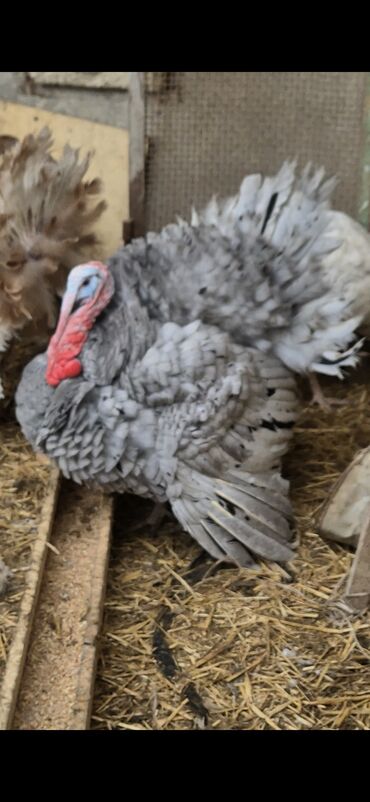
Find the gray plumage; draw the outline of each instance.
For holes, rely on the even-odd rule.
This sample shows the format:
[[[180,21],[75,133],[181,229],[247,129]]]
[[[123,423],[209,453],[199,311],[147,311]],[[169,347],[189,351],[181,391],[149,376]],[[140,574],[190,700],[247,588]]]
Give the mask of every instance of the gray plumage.
[[[16,414],[25,435],[35,449],[43,452],[56,462],[63,474],[77,482],[100,487],[108,491],[128,492],[163,503],[168,501],[180,524],[214,557],[231,559],[242,565],[251,565],[253,555],[284,562],[293,555],[288,483],[281,477],[281,457],[286,452],[297,412],[295,384],[287,369],[273,356],[233,343],[228,334],[199,321],[183,326],[169,322],[163,324],[153,321],[121,275],[116,277],[116,291],[110,304],[96,322],[80,355],[82,374],[76,378],[63,380],[55,389],[45,382],[46,354],[36,357],[25,369],[16,394]]]
[[[165,228],[158,234],[150,234],[121,249],[109,262],[115,275],[122,271],[127,282],[136,285],[137,291],[150,316],[163,322],[169,320],[184,324],[199,318],[228,332],[237,343],[255,346],[266,353],[274,353],[292,370],[300,373],[316,372],[343,377],[342,368],[355,365],[361,343],[355,341],[355,332],[370,312],[370,261],[369,236],[349,217],[330,209],[330,196],[335,185],[335,179],[326,179],[323,170],[312,171],[310,165],[297,177],[294,163],[285,163],[276,176],[264,178],[259,175],[250,175],[243,181],[238,195],[223,202],[214,199],[200,215],[193,211],[191,225],[182,220]]]

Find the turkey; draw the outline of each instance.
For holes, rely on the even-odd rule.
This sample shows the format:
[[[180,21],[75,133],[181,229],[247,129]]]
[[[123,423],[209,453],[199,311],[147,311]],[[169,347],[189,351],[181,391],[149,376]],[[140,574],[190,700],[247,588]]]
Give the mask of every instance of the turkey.
[[[370,323],[370,237],[365,228],[346,214],[331,208],[330,197],[337,183],[336,177],[326,178],[324,168],[314,170],[311,164],[307,164],[301,175],[297,179],[295,162],[286,162],[275,177],[264,179],[260,176],[249,176],[243,182],[238,196],[219,202],[214,198],[200,215],[193,209],[192,224],[199,227],[200,223],[218,226],[227,237],[240,214],[245,215],[245,205],[253,220],[249,219],[245,225],[254,233],[256,223],[262,222],[261,231],[266,242],[294,259],[294,273],[308,271],[307,285],[312,293],[314,279],[319,281],[311,300],[303,294],[299,283],[294,279],[288,290],[288,296],[298,293],[291,309],[292,319],[291,325],[276,333],[271,332],[274,352],[295,372],[308,372],[311,378],[317,373],[343,378],[342,367],[354,367],[358,360],[357,355],[364,340],[357,341],[348,349],[357,329],[365,334]],[[257,184],[257,191],[250,205]],[[244,224],[244,218],[238,222]]]
[[[330,209],[330,197],[335,185],[335,178],[326,178],[323,169],[314,171],[309,164],[299,176],[294,163],[286,162],[274,177],[246,176],[237,196],[222,202],[215,199],[198,215],[194,210],[190,224],[180,219],[157,233],[151,233],[120,249],[107,263],[116,270],[119,266],[130,282],[136,281],[137,290],[151,317],[163,322],[170,320],[183,325],[195,319],[217,326],[230,334],[235,342],[256,347],[266,353],[274,353],[292,371],[310,376],[321,374],[343,378],[343,368],[356,366],[362,343],[355,335],[359,327],[370,315],[370,240],[366,231],[348,216]],[[325,406],[321,392],[316,397]]]
[[[287,449],[298,409],[294,378],[275,356],[234,343],[228,333],[198,320],[185,324],[151,319],[136,290],[120,267],[109,269],[98,261],[77,267],[70,273],[57,327],[46,353],[36,356],[25,368],[16,393],[16,415],[26,437],[35,449],[55,461],[64,475],[74,481],[152,499],[156,504],[168,503],[181,525],[214,558],[234,561],[241,565],[253,565],[253,555],[283,563],[293,557],[291,515],[287,482],[281,477],[281,458]]]
[[[96,202],[95,197],[101,190],[100,180],[83,181],[89,165],[90,155],[79,161],[79,152],[66,145],[59,161],[54,160],[50,153],[53,143],[51,132],[45,127],[36,135],[29,134],[21,143],[8,137],[9,145],[2,153],[0,167],[0,353],[4,352],[14,335],[18,335],[31,321],[40,333],[54,327],[57,319],[56,297],[62,295],[69,270],[86,254],[86,247],[92,248],[97,241],[90,228],[106,207],[105,201]],[[0,384],[0,399],[4,395]]]

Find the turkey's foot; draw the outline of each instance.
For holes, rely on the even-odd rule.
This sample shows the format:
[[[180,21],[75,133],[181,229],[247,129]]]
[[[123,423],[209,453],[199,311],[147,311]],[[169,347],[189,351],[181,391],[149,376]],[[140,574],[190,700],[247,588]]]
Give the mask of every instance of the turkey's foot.
[[[310,405],[316,404],[326,412],[332,411],[333,407],[346,405],[348,403],[346,399],[341,399],[325,396],[316,374],[309,373],[308,379],[312,393],[312,397],[310,402]]]
[[[174,526],[179,526],[177,522],[173,517],[171,512],[167,509],[165,504],[159,503],[155,503],[150,513],[146,517],[135,524],[129,527],[127,531],[131,534],[132,533],[143,530],[148,531],[151,536],[155,536],[158,535],[161,525],[166,518],[174,523]]]

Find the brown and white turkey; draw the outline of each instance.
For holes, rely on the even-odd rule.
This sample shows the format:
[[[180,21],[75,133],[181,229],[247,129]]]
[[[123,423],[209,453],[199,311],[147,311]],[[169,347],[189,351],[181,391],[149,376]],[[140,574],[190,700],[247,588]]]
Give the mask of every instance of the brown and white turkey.
[[[80,160],[78,151],[66,144],[61,158],[57,160],[51,156],[53,141],[50,131],[46,127],[36,135],[29,134],[19,143],[9,137],[9,147],[1,154],[0,171],[0,355],[6,350],[12,338],[20,333],[31,322],[39,332],[50,331],[58,320],[56,299],[62,295],[69,270],[79,261],[89,255],[96,242],[92,226],[106,207],[105,201],[96,202],[96,196],[102,188],[99,180],[88,181],[84,180],[90,161],[89,155]],[[0,399],[2,391],[0,380]]]

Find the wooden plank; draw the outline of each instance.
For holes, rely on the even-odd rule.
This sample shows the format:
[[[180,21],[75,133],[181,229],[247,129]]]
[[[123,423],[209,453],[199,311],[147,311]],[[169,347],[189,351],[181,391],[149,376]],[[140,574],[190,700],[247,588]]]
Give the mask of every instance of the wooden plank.
[[[100,627],[102,619],[109,551],[113,503],[112,498],[100,492],[63,480],[50,539],[51,549],[46,563],[21,684],[12,722],[12,729],[62,730],[87,729],[90,720]]]
[[[123,90],[128,90],[128,72],[29,72],[27,73],[36,84],[56,86],[69,86],[77,88],[98,89]]]
[[[366,86],[366,90],[364,107],[364,143],[362,161],[362,175],[361,190],[358,219],[368,230],[370,227],[370,75],[368,75]]]
[[[151,93],[155,94],[159,93],[163,95],[166,91],[169,84],[169,76],[172,74],[168,72],[145,72],[145,91]]]
[[[366,521],[364,522],[354,560],[350,571],[345,593],[345,601],[354,609],[358,612],[364,612],[369,604],[370,594],[370,509]]]
[[[60,475],[58,470],[52,466],[49,488],[43,504],[40,523],[36,540],[33,548],[30,565],[26,580],[26,585],[20,607],[19,616],[9,653],[8,659],[0,692],[0,730],[5,730],[11,727],[23,673],[35,614],[42,581],[44,567],[48,550],[47,545],[52,528],[60,485]]]
[[[96,548],[95,559],[91,574],[91,591],[88,603],[88,612],[86,628],[78,678],[75,702],[72,711],[71,723],[69,729],[87,729],[90,724],[93,694],[98,655],[99,637],[103,616],[105,592],[108,568],[113,512],[113,502],[111,497],[104,497],[101,508],[94,522],[99,534]]]
[[[349,575],[344,596],[345,600],[354,610],[361,612],[365,610],[370,600],[370,446],[358,453],[336,482],[322,511],[318,523],[318,531],[326,538],[348,545],[357,545],[356,552]]]
[[[118,90],[127,91],[129,88],[129,72],[48,72],[29,72],[25,74],[37,85],[43,86],[70,87],[86,89],[101,89]],[[146,72],[146,91],[153,93],[163,92],[163,89],[166,84],[168,73],[164,72]]]
[[[128,191],[129,157],[128,131],[118,128],[70,116],[59,114],[28,106],[0,101],[0,135],[13,136],[19,139],[30,133],[39,131],[43,126],[48,125],[52,131],[55,143],[55,156],[60,155],[66,142],[70,142],[71,147],[80,148],[83,154],[93,149],[94,153],[87,175],[90,179],[98,176],[103,180],[104,188],[103,195],[108,203],[108,208],[94,226],[101,243],[96,250],[96,258],[105,259],[113,253],[122,243],[122,220],[129,218],[129,195]]]
[[[126,245],[130,243],[134,236],[134,221],[131,219],[127,220],[124,220],[123,223],[122,233],[123,239],[123,244]]]
[[[359,452],[341,475],[331,491],[325,504],[321,511],[318,523],[318,530],[323,537],[348,545],[357,545],[363,526],[367,519],[370,508],[370,447]]]
[[[145,117],[144,72],[129,72],[129,203],[130,213],[128,217],[134,221],[134,233],[135,237],[142,236],[145,232],[145,148]]]

